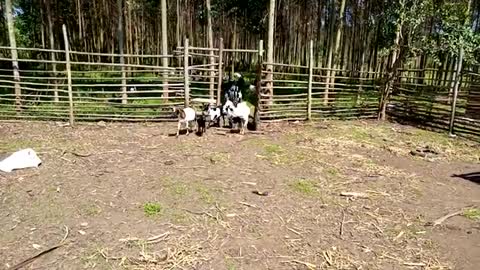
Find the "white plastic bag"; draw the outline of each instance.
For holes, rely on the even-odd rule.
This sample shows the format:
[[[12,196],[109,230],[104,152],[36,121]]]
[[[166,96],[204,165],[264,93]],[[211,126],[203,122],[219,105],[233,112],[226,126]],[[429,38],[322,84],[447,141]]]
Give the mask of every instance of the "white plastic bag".
[[[0,171],[7,172],[11,172],[14,170],[34,167],[37,168],[42,162],[33,149],[27,148],[29,149],[24,149],[16,152],[11,155],[2,161],[0,163]]]

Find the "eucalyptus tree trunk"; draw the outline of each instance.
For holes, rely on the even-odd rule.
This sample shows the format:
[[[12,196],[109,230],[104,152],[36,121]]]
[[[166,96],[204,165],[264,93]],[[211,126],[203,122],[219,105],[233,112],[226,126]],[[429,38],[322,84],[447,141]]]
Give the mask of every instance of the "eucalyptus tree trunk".
[[[164,78],[163,83],[164,84],[163,89],[163,95],[164,97],[168,97],[169,93],[168,92],[168,78],[167,80],[168,74],[168,58],[165,56],[168,55],[168,43],[167,22],[167,9],[166,0],[161,0],[161,15],[162,37],[162,66],[164,70],[163,74]]]
[[[52,18],[51,5],[51,0],[45,0],[46,9],[47,13],[48,27],[49,37],[50,49],[54,50],[55,49],[54,40],[53,22]],[[57,71],[56,58],[55,52],[51,52],[52,70],[52,74],[55,79],[57,75]],[[58,90],[57,81],[54,79],[53,81],[54,87],[54,101],[57,102],[59,101]]]
[[[122,97],[122,104],[126,104],[127,102],[127,97],[126,76],[125,69],[124,48],[124,39],[123,18],[123,0],[117,0],[118,18],[118,41],[119,45],[120,63],[121,67],[122,85],[121,89]]]
[[[17,112],[19,112],[21,108],[21,95],[20,76],[18,62],[18,56],[15,35],[15,29],[12,12],[12,4],[11,0],[6,0],[5,4],[7,21],[8,32],[11,50],[11,55],[13,70],[14,78],[15,84],[14,82],[15,96],[15,104]]]
[[[341,3],[339,13],[338,28],[336,33],[336,37],[334,53],[334,69],[332,72],[332,85],[334,88],[335,76],[335,69],[339,69],[341,68],[339,65],[340,61],[339,61],[342,56],[343,58],[343,55],[339,56],[340,43],[343,31],[344,21],[344,17],[346,0],[342,0]],[[346,45],[342,46],[345,47]]]
[[[215,62],[213,48],[213,35],[211,9],[211,5],[210,0],[206,0],[207,16],[207,21],[208,27],[207,31],[208,39],[208,46],[210,50],[209,55],[210,53],[210,72],[209,76],[210,81],[209,90],[210,98],[213,99],[214,97],[215,86],[214,84],[215,80],[214,75],[215,77],[214,66]]]

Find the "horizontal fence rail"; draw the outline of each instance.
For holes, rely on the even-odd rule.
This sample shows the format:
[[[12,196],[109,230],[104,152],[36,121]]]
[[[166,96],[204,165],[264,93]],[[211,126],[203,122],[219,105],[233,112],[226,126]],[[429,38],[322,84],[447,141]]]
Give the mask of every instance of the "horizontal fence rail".
[[[313,60],[306,65],[263,62],[263,45],[261,41],[258,49],[225,49],[221,38],[218,48],[190,47],[186,39],[183,47],[177,47],[171,55],[143,55],[28,48],[15,48],[0,46],[0,119],[30,119],[64,121],[73,117],[78,121],[174,121],[171,106],[189,105],[198,108],[203,104],[191,103],[199,98],[211,100],[219,105],[222,101],[227,62],[239,54],[251,54],[257,68],[253,90],[243,93],[254,108],[255,122],[295,121],[329,119],[373,119],[378,117],[380,100],[387,74],[361,67],[359,71],[313,66]],[[449,130],[449,119],[454,111],[454,128],[455,134],[480,140],[480,75],[470,70],[465,70],[460,74],[458,92],[453,91],[457,76],[454,70],[435,69],[431,68],[419,69],[403,68],[393,84],[393,90],[387,106],[387,113],[392,119],[444,131]],[[18,50],[18,70],[14,71],[11,50]],[[313,59],[314,54],[312,45],[307,59]],[[168,64],[162,63],[165,58]]]

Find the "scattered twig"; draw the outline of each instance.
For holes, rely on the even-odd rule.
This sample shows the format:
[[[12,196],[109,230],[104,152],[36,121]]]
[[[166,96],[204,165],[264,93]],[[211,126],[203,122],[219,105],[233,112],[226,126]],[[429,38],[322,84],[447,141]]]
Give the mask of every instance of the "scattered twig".
[[[315,269],[318,267],[314,264],[310,263],[297,260],[291,260],[289,261],[283,261],[283,263],[294,263],[303,265],[309,269]]]
[[[69,228],[65,225],[64,224],[65,234],[63,238],[60,243],[63,243],[67,238],[69,234]]]
[[[64,243],[62,243],[45,250],[34,256],[29,258],[18,264],[10,268],[9,270],[17,270],[24,267],[40,257],[55,250],[60,247],[64,245]]]
[[[209,213],[205,212],[197,212],[187,209],[182,209],[192,214],[199,215],[205,215],[211,218],[216,220],[217,221],[218,221],[218,217],[216,217]]]
[[[253,191],[252,192],[252,193],[260,196],[267,196],[270,194],[268,193],[270,192],[266,191],[261,192],[257,190]]]
[[[324,251],[323,254],[323,256],[326,262],[331,266],[333,266],[333,263],[332,258],[329,252],[328,251]]]
[[[301,233],[289,227],[286,227],[288,230],[300,236],[303,235]]]
[[[432,222],[428,222],[426,225],[432,226],[436,226],[440,225],[448,219],[455,216],[460,215],[465,211],[463,209],[452,213],[450,213],[448,214],[439,218]]]
[[[170,232],[165,232],[165,233],[155,236],[145,239],[134,237],[119,239],[120,242],[134,242],[143,241],[147,244],[152,244],[157,243],[166,239],[170,234]]]
[[[346,197],[363,198],[369,198],[368,194],[359,192],[341,192],[340,195]]]
[[[255,186],[258,184],[254,182],[242,182],[242,184],[248,185]]]
[[[93,154],[90,153],[86,154],[81,154],[74,152],[69,152],[73,155],[79,157],[89,157]]]
[[[256,208],[260,208],[258,206],[244,202],[239,202],[239,203],[248,207]]]
[[[424,267],[427,265],[424,263],[418,263],[404,262],[403,265],[408,266],[413,266]]]
[[[346,211],[342,210],[342,220],[340,224],[340,228],[339,235],[340,233],[340,238],[342,238],[344,230],[345,216],[345,212]]]
[[[396,241],[401,238],[404,234],[406,232],[402,231],[394,238],[394,241]]]

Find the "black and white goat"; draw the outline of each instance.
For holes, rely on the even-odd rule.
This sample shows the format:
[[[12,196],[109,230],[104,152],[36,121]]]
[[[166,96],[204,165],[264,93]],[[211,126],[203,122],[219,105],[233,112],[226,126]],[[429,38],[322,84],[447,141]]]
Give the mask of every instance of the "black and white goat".
[[[247,126],[250,114],[250,109],[247,104],[246,102],[242,102],[236,105],[231,101],[227,100],[223,107],[223,110],[228,119],[230,123],[239,122],[240,124],[240,134],[244,135],[245,131],[245,127]]]
[[[196,113],[194,109],[187,107],[188,108],[183,108],[173,107],[173,111],[174,113],[178,118],[178,123],[176,137],[180,136],[179,135],[180,129],[182,124],[185,123],[186,127],[186,135],[189,135],[189,122],[195,121],[196,119]]]
[[[208,122],[208,126],[209,128],[212,124],[218,124],[220,127],[220,120],[222,117],[222,108],[220,107],[215,106],[211,104],[206,104],[203,111],[206,117],[206,121]]]

